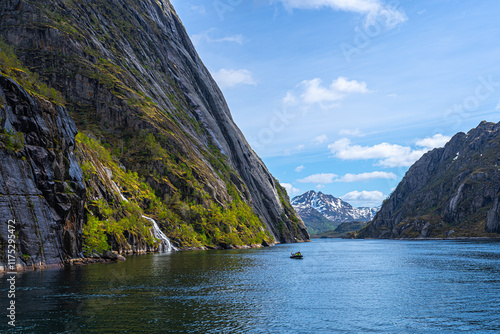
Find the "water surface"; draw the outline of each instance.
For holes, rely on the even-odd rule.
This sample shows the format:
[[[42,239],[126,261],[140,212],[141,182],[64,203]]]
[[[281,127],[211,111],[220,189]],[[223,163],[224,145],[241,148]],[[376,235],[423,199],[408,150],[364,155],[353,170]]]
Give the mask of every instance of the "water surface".
[[[93,265],[18,274],[16,302],[17,306],[17,326],[13,332],[33,333],[360,333],[494,332],[500,328],[500,243],[479,241],[408,241],[319,239],[309,243],[277,246],[265,249],[179,252],[129,257],[126,262]],[[7,307],[6,281],[3,276],[0,300],[2,309]],[[290,252],[301,250],[304,260],[289,259]],[[0,330],[7,329],[7,318],[0,322]]]

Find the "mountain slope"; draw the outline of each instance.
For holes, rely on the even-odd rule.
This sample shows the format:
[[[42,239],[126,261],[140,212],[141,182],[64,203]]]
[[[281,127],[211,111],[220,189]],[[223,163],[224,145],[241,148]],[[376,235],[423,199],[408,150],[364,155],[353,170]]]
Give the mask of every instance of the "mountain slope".
[[[467,133],[457,133],[445,147],[428,152],[410,168],[403,179],[388,200],[386,200],[372,222],[357,234],[357,238],[406,238],[429,237],[499,237],[500,229],[499,209],[500,183],[500,124],[483,122]]]
[[[65,106],[82,134],[77,141],[77,151],[88,191],[85,201],[87,223],[83,226],[84,235],[92,235],[92,245],[102,244],[104,239],[111,248],[126,243],[152,243],[141,225],[147,226],[148,222],[141,218],[144,213],[156,219],[163,230],[181,247],[227,246],[253,243],[292,242],[309,238],[303,223],[296,215],[285,192],[253,151],[233,121],[223,95],[198,56],[170,2],[157,0],[69,0],[7,0],[0,3],[0,35],[14,50],[21,62],[37,75],[37,79],[57,97],[59,91],[64,98],[52,101]],[[123,205],[119,190],[123,193],[130,204]]]
[[[331,195],[324,194],[321,192],[309,191],[293,198],[291,204],[304,221],[310,233],[316,234],[331,230],[333,230],[342,223],[357,221],[363,222],[371,220],[374,216],[378,209],[376,208],[354,208],[348,203]]]

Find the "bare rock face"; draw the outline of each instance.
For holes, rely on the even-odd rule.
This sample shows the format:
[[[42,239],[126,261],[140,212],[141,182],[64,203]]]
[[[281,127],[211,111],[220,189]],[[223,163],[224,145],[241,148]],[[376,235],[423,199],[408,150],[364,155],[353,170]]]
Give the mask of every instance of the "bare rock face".
[[[500,227],[499,203],[500,183],[500,124],[483,122],[466,134],[462,133],[455,135],[445,147],[428,152],[410,168],[392,195],[384,203],[381,209],[370,224],[358,233],[358,238],[417,238],[438,237],[442,238],[455,237],[499,237]]]
[[[53,104],[41,98],[32,96],[10,78],[0,75],[0,124],[2,129],[0,147],[0,215],[3,227],[0,231],[0,242],[2,250],[6,249],[8,234],[6,224],[8,220],[14,220],[18,255],[16,262],[19,267],[61,264],[65,258],[78,256],[82,249],[81,231],[84,218],[83,212],[85,193],[81,170],[74,154],[76,126],[65,108]],[[6,254],[1,252],[0,265],[6,267],[7,261]]]

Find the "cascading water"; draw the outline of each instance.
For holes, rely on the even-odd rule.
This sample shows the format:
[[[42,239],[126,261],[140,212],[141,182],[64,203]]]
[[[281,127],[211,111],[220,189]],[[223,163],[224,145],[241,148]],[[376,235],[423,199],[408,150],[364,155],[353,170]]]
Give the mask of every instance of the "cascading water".
[[[176,251],[177,249],[172,244],[170,240],[161,230],[155,220],[149,217],[142,215],[143,218],[151,222],[153,226],[152,232],[153,232],[154,237],[160,240],[160,244],[159,249],[160,252],[165,252]]]
[[[128,201],[121,192],[121,191],[117,184],[113,181],[111,181],[115,187],[115,189],[118,193],[122,200],[128,202]]]
[[[159,251],[162,252],[167,252],[179,250],[177,248],[173,246],[170,240],[161,230],[155,220],[151,218],[144,215],[142,215],[142,217],[152,223],[152,233],[155,238],[160,240]],[[117,184],[113,181],[112,181],[116,189],[116,190],[122,199],[123,200],[128,202],[128,201],[121,192],[120,189]]]

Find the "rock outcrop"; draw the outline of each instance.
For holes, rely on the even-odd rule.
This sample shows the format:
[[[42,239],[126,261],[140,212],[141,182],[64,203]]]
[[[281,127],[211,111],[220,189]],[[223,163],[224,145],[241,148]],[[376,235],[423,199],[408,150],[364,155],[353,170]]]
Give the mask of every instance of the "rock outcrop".
[[[500,177],[500,124],[483,122],[469,132],[456,134],[444,148],[435,149],[427,153],[413,165],[390,197],[384,203],[372,222],[357,234],[357,238],[421,238],[486,237],[499,237],[500,228],[499,211]]]
[[[62,93],[67,108],[81,133],[95,141],[78,151],[95,157],[102,166],[120,174],[112,181],[129,194],[130,206],[120,204],[110,179],[99,179],[99,166],[87,165],[84,172],[89,191],[85,213],[102,235],[96,243],[107,240],[115,249],[124,240],[150,243],[139,225],[149,223],[140,217],[143,212],[153,217],[168,236],[173,238],[179,247],[212,247],[229,244],[291,242],[307,240],[309,236],[303,223],[291,207],[286,193],[251,148],[234,122],[221,92],[200,59],[170,2],[166,0],[80,0],[74,1],[52,0],[5,0],[0,3],[0,37],[13,47],[18,58],[47,85]],[[133,226],[132,230],[102,224],[109,219]],[[87,160],[80,158],[81,165]]]
[[[80,167],[74,153],[76,126],[65,108],[52,103],[39,96],[32,95],[10,78],[0,75],[0,145],[0,215],[3,227],[0,231],[1,250],[5,250],[9,237],[6,223],[10,220],[15,221],[15,231],[18,256],[15,260],[17,267],[37,266],[61,264],[65,259],[78,256],[82,249],[82,226],[84,219],[85,188]],[[8,254],[1,252],[0,266],[6,267]]]

